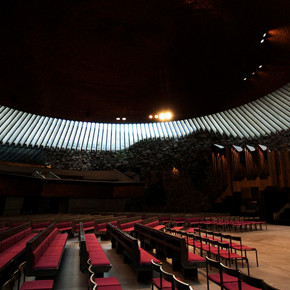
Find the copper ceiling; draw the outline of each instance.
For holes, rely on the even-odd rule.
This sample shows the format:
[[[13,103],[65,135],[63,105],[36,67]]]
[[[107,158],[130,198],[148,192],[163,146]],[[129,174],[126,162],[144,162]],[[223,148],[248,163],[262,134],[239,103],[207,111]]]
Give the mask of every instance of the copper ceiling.
[[[289,82],[289,34],[290,6],[286,0],[269,1],[230,1],[222,0],[210,1],[148,0],[96,1],[78,0],[58,1],[54,0],[38,1],[1,1],[1,27],[0,104],[37,114],[69,119],[112,122],[118,116],[125,116],[128,122],[145,122],[149,114],[161,109],[173,109],[176,119],[199,116],[227,109],[245,103],[270,92]],[[243,78],[258,70],[260,63],[265,67],[255,76],[244,82]],[[264,45],[260,43],[264,31],[271,31]]]

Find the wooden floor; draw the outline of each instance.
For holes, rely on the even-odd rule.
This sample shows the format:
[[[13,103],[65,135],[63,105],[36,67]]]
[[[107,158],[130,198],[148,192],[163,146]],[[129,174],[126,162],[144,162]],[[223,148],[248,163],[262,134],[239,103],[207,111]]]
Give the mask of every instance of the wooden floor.
[[[259,267],[256,266],[255,253],[251,251],[248,255],[250,263],[250,269],[251,275],[263,279],[268,283],[280,289],[290,289],[290,226],[268,225],[269,229],[242,233],[233,233],[242,237],[243,243],[258,248]],[[67,289],[74,290],[83,290],[87,289],[88,275],[82,274],[79,269],[79,246],[77,238],[73,238],[68,240],[64,254],[62,265],[59,273],[55,281],[55,290],[62,290]],[[112,269],[104,276],[116,276],[124,289],[132,289],[136,290],[141,289],[151,289],[151,282],[142,284],[137,283],[135,274],[131,267],[127,264],[123,264],[121,256],[116,253],[115,249],[112,249],[110,241],[102,241],[101,243],[106,254],[112,265]],[[202,290],[206,289],[206,273],[205,268],[198,271],[198,281],[192,280],[185,280],[192,285],[194,290]],[[169,260],[163,263],[166,270],[172,272],[170,262]],[[211,282],[210,289],[221,289]],[[182,279],[181,273],[175,273]],[[246,272],[246,268],[240,269]]]

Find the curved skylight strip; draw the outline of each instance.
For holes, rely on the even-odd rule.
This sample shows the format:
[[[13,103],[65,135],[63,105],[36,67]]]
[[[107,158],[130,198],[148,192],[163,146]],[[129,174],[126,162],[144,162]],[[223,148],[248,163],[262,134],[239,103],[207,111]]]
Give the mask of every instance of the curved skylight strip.
[[[125,124],[93,123],[65,120],[31,114],[12,109],[4,106],[0,106],[0,140],[1,144],[20,146],[24,146],[43,148],[54,148],[95,151],[105,150],[110,151],[121,150],[127,148],[135,143],[148,138],[176,138],[185,136],[197,131],[205,131],[218,133],[230,137],[251,139],[290,129],[290,84],[288,84],[278,90],[250,103],[218,113],[185,120],[149,123]]]

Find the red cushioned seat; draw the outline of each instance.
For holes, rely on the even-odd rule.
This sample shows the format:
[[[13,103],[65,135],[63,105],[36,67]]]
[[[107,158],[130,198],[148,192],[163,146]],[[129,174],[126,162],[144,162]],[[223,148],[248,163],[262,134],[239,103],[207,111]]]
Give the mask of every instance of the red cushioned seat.
[[[88,244],[86,246],[88,252],[92,252],[90,251],[94,252],[102,250],[102,247],[100,245],[94,244],[96,245]]]
[[[223,273],[223,281],[224,283],[233,282],[237,282],[238,280],[238,278],[236,277],[234,277],[230,275]],[[219,284],[221,283],[220,274],[218,273],[214,273],[216,274],[210,274],[209,273],[208,278],[214,282],[214,283]]]
[[[165,228],[165,225],[159,225],[152,227],[157,230],[161,230],[161,229]]]
[[[14,236],[10,237],[2,241],[2,251],[6,250],[7,249],[13,245],[14,245],[15,241],[14,242],[14,237],[12,237]]]
[[[19,244],[21,245],[13,245],[7,249],[6,248],[5,253],[16,253],[14,254],[20,253],[23,249],[24,251],[25,245],[21,244],[23,245]]]
[[[110,265],[110,263],[104,252],[90,252],[89,255],[91,263],[93,266],[97,266]]]
[[[15,254],[16,253],[10,253],[2,252],[0,258],[0,268],[1,268],[5,265],[11,260],[14,258]]]
[[[167,289],[165,288],[172,289],[172,283],[167,281],[164,279],[162,279],[162,289]],[[153,285],[154,285],[159,289],[161,289],[161,285],[160,278],[153,278],[152,281]]]
[[[129,232],[134,231],[134,227],[128,227],[130,228],[121,229],[125,232]]]
[[[53,285],[54,281],[52,280],[36,280],[34,281],[26,281],[21,285],[20,290],[51,290],[53,289]]]
[[[151,264],[151,260],[153,259],[153,263],[154,262],[158,264],[162,263],[161,262],[153,256],[144,250],[145,249],[139,248],[140,255],[140,259],[139,264],[142,265],[147,264]]]
[[[99,290],[122,290],[122,287],[119,285],[115,285],[113,286],[102,286],[96,288]]]
[[[66,241],[67,240],[54,240],[48,245],[51,247],[63,247],[65,245]]]
[[[63,247],[49,247],[45,248],[47,249],[43,248],[44,252],[43,250],[42,255],[51,256],[57,256],[61,255],[62,251],[63,251]]]
[[[224,289],[229,290],[239,290],[238,282],[232,282],[230,283],[223,283],[223,285]],[[241,289],[244,290],[260,290],[263,288],[259,288],[251,286],[243,282],[241,282]]]
[[[102,278],[95,278],[94,281],[98,286],[98,287],[101,286],[115,286],[120,285],[120,284],[116,277],[106,277]]]
[[[41,256],[38,261],[34,264],[33,269],[53,268],[57,268],[59,261],[59,256]]]
[[[205,258],[202,257],[193,253],[188,251],[188,262],[205,262]]]

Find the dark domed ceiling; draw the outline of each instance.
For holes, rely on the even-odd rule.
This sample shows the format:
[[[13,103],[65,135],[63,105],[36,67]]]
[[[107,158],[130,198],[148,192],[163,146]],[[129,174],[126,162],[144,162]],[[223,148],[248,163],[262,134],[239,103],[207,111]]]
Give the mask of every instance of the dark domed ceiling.
[[[146,122],[149,114],[166,108],[173,111],[176,119],[188,118],[212,113],[240,105],[262,96],[280,87],[290,80],[289,35],[290,5],[288,0],[244,0],[181,1],[177,0],[124,0],[120,1],[96,0],[92,1],[82,0],[24,0],[13,1],[3,0],[1,4],[0,92],[1,104],[25,111],[54,117],[88,121],[114,122],[117,116],[126,117],[128,122]],[[260,44],[264,32],[268,32],[265,42]],[[257,69],[262,63],[263,69]]]

